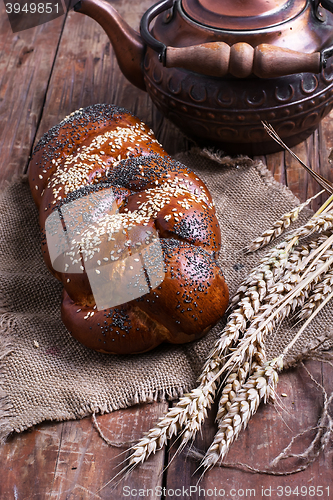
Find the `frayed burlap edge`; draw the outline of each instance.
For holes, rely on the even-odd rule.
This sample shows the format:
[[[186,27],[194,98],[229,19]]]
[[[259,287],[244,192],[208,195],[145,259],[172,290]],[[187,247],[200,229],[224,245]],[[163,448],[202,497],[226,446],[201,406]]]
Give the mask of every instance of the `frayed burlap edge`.
[[[12,353],[14,349],[14,344],[9,333],[12,317],[10,314],[6,314],[6,302],[3,297],[0,297],[0,331],[2,336],[0,336],[0,444],[3,444],[7,438],[13,431],[12,427],[9,422],[11,415],[12,406],[11,399],[11,395],[2,390],[3,385],[1,383],[4,376],[4,364],[6,357]],[[28,175],[24,174],[18,174],[13,176],[11,180],[6,179],[1,187],[3,191],[15,182],[20,181],[23,183],[28,183]]]
[[[0,443],[3,443],[6,439],[8,435],[12,432],[12,427],[10,424],[8,419],[11,417],[11,413],[12,407],[10,394],[5,393],[2,389],[2,380],[4,376],[4,362],[6,357],[10,355],[14,348],[10,338],[7,334],[8,332],[11,319],[10,315],[4,314],[0,319],[0,331],[5,335],[2,337],[0,337]],[[0,304],[0,310],[2,309],[4,304]]]
[[[223,152],[209,148],[199,149],[201,148],[194,148],[190,151],[196,153],[220,164],[225,168],[232,167],[236,164],[240,166],[244,165],[256,168],[266,185],[271,186],[278,187],[280,191],[282,191],[289,200],[297,206],[301,201],[292,193],[288,187],[275,180],[272,174],[264,163],[260,160],[255,160],[243,155],[237,157],[223,156]]]
[[[112,408],[101,407],[89,404],[78,411],[77,418],[81,418],[85,416],[105,413],[130,406],[135,404],[167,399],[175,399],[181,396],[193,387],[172,387],[168,389],[152,391],[148,393],[143,391],[138,391],[130,398],[123,400],[123,404],[117,405],[113,405]],[[212,158],[212,153],[208,150],[203,150],[201,154],[219,163],[225,167],[230,167],[236,164],[249,165],[254,165],[262,178],[267,185],[278,186],[280,190],[282,189],[290,201],[296,205],[299,203],[298,199],[292,194],[288,188],[283,186],[276,181],[265,165],[261,162],[255,162],[247,157],[232,158],[228,157],[220,157],[216,152]],[[20,432],[32,426],[42,421],[31,422],[29,425],[12,430],[6,421],[10,414],[11,406],[9,394],[0,394],[0,437],[3,441],[12,431]],[[0,361],[0,376],[1,374],[1,366],[4,360],[13,350],[11,346],[10,337],[3,340],[2,351],[2,355]],[[297,365],[305,356],[298,359],[290,359],[290,366]],[[4,315],[2,319],[3,323],[12,319]],[[69,420],[65,417],[53,419],[57,421]],[[318,352],[314,352],[313,359],[321,355]],[[26,182],[28,176],[21,176],[23,182]],[[4,303],[2,309],[6,309]],[[0,388],[1,386],[1,377],[0,379]],[[323,342],[327,339],[322,339]]]
[[[318,419],[315,435],[303,452],[295,453],[290,452],[293,444],[314,428],[310,427],[293,436],[288,445],[270,463],[266,468],[260,469],[241,462],[231,463],[224,461],[220,463],[220,467],[234,469],[250,473],[277,476],[289,476],[304,471],[319,457],[320,453],[325,452],[332,441],[333,435],[333,421],[330,411],[330,406],[333,400],[333,390],[328,394],[322,384],[315,380],[303,363],[307,360],[312,360],[320,362],[326,362],[333,366],[333,353],[332,349],[333,335],[333,328],[325,334],[319,336],[306,345],[304,350],[298,354],[285,354],[283,371],[301,366],[305,369],[312,382],[320,389],[323,395],[323,407]],[[272,186],[278,186],[296,206],[300,203],[299,199],[285,186],[277,182],[262,161],[255,162],[246,156],[240,156],[236,159],[228,156],[223,156],[223,151],[206,148],[202,149],[196,148],[197,153],[214,161],[225,167],[233,166],[236,162],[240,165],[251,165],[255,167],[266,184]],[[276,471],[273,467],[289,457],[303,462],[302,464],[284,471]],[[200,464],[206,453],[198,450],[192,445],[186,448],[186,455]]]

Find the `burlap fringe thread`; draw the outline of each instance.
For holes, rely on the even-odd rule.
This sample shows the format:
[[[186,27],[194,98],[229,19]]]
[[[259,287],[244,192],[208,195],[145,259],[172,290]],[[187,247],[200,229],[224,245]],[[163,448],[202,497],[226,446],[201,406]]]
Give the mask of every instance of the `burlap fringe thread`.
[[[288,476],[305,470],[318,458],[319,454],[326,451],[333,438],[333,416],[330,407],[333,400],[333,391],[328,395],[323,385],[316,381],[304,364],[305,360],[315,360],[319,362],[327,362],[333,367],[333,354],[326,350],[325,343],[333,338],[333,330],[312,340],[310,344],[300,353],[296,356],[286,355],[284,359],[285,369],[301,365],[312,381],[323,394],[323,407],[316,426],[309,427],[292,437],[290,442],[271,462],[266,468],[261,469],[242,462],[232,463],[223,460],[219,465],[224,468],[235,469],[252,473],[276,476]],[[234,165],[236,159],[221,156],[221,152],[213,149],[196,149],[197,153],[221,164],[225,167]],[[94,413],[92,416],[93,424],[100,437],[110,446],[120,448],[131,448],[137,441],[117,442],[111,441],[102,431]],[[301,438],[315,431],[315,435],[308,446],[301,453],[291,453],[292,446]],[[199,450],[193,445],[185,447],[186,456],[200,463],[205,456],[205,453]],[[273,470],[281,461],[289,458],[293,458],[304,463],[284,471]],[[271,176],[266,166],[261,161],[257,167],[267,184],[279,184]],[[247,157],[237,157],[237,164],[249,166],[253,162]],[[295,206],[300,202],[295,196]],[[285,187],[286,192],[290,195],[290,191]]]
[[[233,464],[225,462],[220,465],[226,467],[240,468],[254,473],[278,475],[289,475],[306,469],[318,456],[320,452],[327,450],[333,434],[333,425],[331,404],[333,399],[333,390],[329,395],[322,385],[313,379],[312,375],[308,374],[312,380],[322,392],[324,400],[322,412],[316,427],[307,429],[292,438],[290,443],[270,465],[274,466],[282,460],[292,457],[304,461],[302,465],[288,471],[278,472],[269,467],[265,469],[258,469],[246,464],[240,463]],[[81,408],[77,415],[79,418],[91,414],[94,425],[99,434],[110,446],[127,447],[134,443],[117,443],[110,441],[102,432],[95,417],[97,413],[104,413],[135,404],[167,399],[176,399],[191,388],[184,387],[182,391],[174,388],[170,390],[159,390],[147,392],[138,390],[124,405],[112,405],[112,407],[97,407],[91,404]],[[332,337],[332,332],[319,337],[303,352],[297,357],[289,357],[287,366],[294,366],[300,363],[305,359],[313,359],[329,363],[333,367],[331,353],[325,351],[325,342]],[[4,375],[3,366],[4,360],[13,350],[10,337],[6,334],[11,330],[13,318],[11,314],[6,314],[6,305],[3,301],[0,305],[0,312],[4,313],[1,319],[1,330],[4,335],[0,342],[0,384]],[[7,422],[7,418],[11,416],[10,395],[0,392],[0,441],[4,441],[7,436],[12,432],[12,428]],[[315,429],[316,433],[310,444],[302,453],[296,454],[291,453],[291,448],[297,439]],[[199,153],[204,156],[225,166],[235,166],[235,158],[221,157],[220,152],[206,149]],[[266,184],[274,186],[278,184],[269,173],[267,168],[261,162],[255,166]],[[202,454],[192,446],[188,452],[190,457],[201,460]],[[246,157],[238,157],[237,163],[244,166],[252,165],[253,161]],[[289,190],[285,189],[291,199],[291,194]],[[18,432],[26,429],[14,429]],[[295,205],[299,201],[295,197]]]
[[[315,360],[319,362],[327,362],[333,369],[333,353],[326,350],[325,343],[332,340],[333,336],[333,329],[312,340],[310,344],[300,353],[296,356],[291,356],[287,354],[284,359],[284,365],[285,369],[295,367],[299,365],[303,367],[312,381],[323,394],[323,406],[322,411],[319,417],[317,426],[312,426],[293,436],[290,442],[281,452],[278,456],[273,459],[267,468],[263,469],[259,469],[244,463],[239,462],[235,463],[221,462],[220,466],[224,468],[231,468],[259,474],[266,474],[276,476],[285,476],[294,474],[305,470],[317,459],[320,453],[324,453],[328,448],[333,439],[333,415],[331,406],[333,399],[333,390],[328,394],[323,385],[316,381],[304,364],[304,360]],[[234,159],[229,157],[223,156],[223,151],[205,148],[199,152],[201,155],[226,166],[234,165]],[[303,452],[299,453],[292,453],[291,449],[298,438],[302,438],[306,435],[316,430],[315,435]],[[277,471],[271,468],[276,466],[283,460],[290,458],[303,461],[302,465],[292,468],[287,471]],[[205,457],[204,453],[192,446],[186,448],[187,452],[187,456],[199,462]],[[273,184],[277,182],[270,174],[266,166],[260,161],[257,167],[264,178]],[[236,159],[239,164],[249,165],[249,158],[242,156]],[[296,196],[294,201],[298,203]]]
[[[8,421],[8,419],[11,415],[12,406],[10,402],[10,395],[5,393],[1,390],[3,377],[5,376],[3,363],[5,358],[11,354],[13,348],[9,337],[0,337],[0,443],[3,443],[8,435],[13,431]],[[11,316],[6,314],[1,317],[0,330],[4,332],[5,336],[8,329],[12,320]],[[0,304],[0,313],[3,309],[3,304]]]

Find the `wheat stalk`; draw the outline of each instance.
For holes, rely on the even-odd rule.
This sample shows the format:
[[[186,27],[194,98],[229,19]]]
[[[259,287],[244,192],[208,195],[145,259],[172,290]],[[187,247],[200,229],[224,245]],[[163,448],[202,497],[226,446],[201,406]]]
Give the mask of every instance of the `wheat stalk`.
[[[299,320],[304,320],[310,317],[313,312],[332,291],[333,289],[333,268],[324,275],[322,280],[316,284],[312,291],[312,293],[308,300],[305,302],[303,307],[298,316]]]
[[[291,255],[285,273],[281,279],[270,288],[269,292],[262,301],[257,300],[257,306],[254,312],[251,308],[251,314],[247,315],[243,313],[241,316],[242,329],[243,333],[247,327],[249,330],[249,320],[253,320],[251,327],[252,331],[263,319],[263,314],[269,314],[275,304],[281,301],[282,297],[287,295],[292,290],[294,285],[300,281],[300,274],[298,270],[301,266],[303,260],[307,258],[310,252],[310,246],[300,245]],[[249,361],[244,361],[242,366],[237,365],[234,367],[226,381],[220,398],[219,407],[217,414],[217,418],[221,418],[236,395],[237,389],[242,385],[248,374],[251,366]],[[307,297],[306,290],[301,289],[298,295],[296,295],[291,303],[287,303],[275,320],[269,324],[268,329],[272,330],[276,322],[280,322],[293,311],[304,303]],[[241,312],[238,308],[229,318],[235,314],[237,318]],[[229,319],[227,327],[231,324]],[[244,303],[244,297],[240,302]],[[250,287],[249,290],[253,293]],[[256,355],[258,358],[258,351]]]
[[[244,333],[247,327],[247,324],[255,315],[259,311],[260,303],[256,294],[255,300],[251,303],[246,296],[239,303],[239,307],[233,311],[229,316],[228,321],[220,336],[217,340],[204,365],[199,380],[201,385],[207,385],[211,381],[213,373],[223,365],[223,361],[226,357],[228,353],[239,340],[240,336]]]
[[[176,406],[169,411],[163,419],[152,429],[132,448],[133,452],[129,459],[129,467],[133,467],[147,459],[150,455],[162,447],[172,436],[177,434],[184,426],[183,444],[192,439],[201,426],[215,395],[217,384],[223,374],[230,367],[234,370],[238,370],[247,363],[252,366],[254,362],[259,365],[245,383],[241,385],[222,420],[217,439],[219,452],[218,460],[222,459],[241,430],[258,408],[261,399],[266,399],[274,392],[274,384],[266,381],[276,380],[272,363],[262,366],[264,357],[263,346],[265,336],[274,326],[276,321],[281,319],[287,306],[291,304],[293,299],[299,296],[312,280],[321,275],[333,262],[333,255],[322,264],[301,281],[296,280],[294,286],[285,289],[286,294],[284,298],[278,297],[277,301],[270,299],[267,304],[262,306],[241,339],[239,339],[240,330],[246,328],[247,321],[243,313],[232,313],[233,319],[237,317],[236,326],[228,330],[229,322],[206,363],[201,378],[201,384],[189,394],[180,399]],[[204,469],[210,468],[216,459],[216,444],[215,440],[208,453],[209,459],[203,462]],[[233,343],[239,340],[238,345],[227,361],[223,365],[223,358]],[[214,460],[210,457],[214,453]]]
[[[240,367],[234,368],[228,377],[224,386],[219,400],[219,404],[216,416],[216,421],[219,421],[228,411],[231,404],[234,400],[239,390],[245,382],[250,370],[250,362],[246,362]]]
[[[222,377],[226,375],[221,385],[221,395],[217,415],[218,431],[201,465],[204,472],[224,458],[231,445],[256,411],[262,400],[274,399],[274,391],[277,381],[277,372],[282,369],[285,355],[292,347],[312,319],[331,298],[333,294],[330,287],[333,282],[333,251],[330,247],[333,242],[333,236],[329,230],[333,227],[332,196],[311,219],[271,250],[240,286],[232,303],[236,306],[230,314],[226,325],[216,342],[203,367],[199,380],[199,385],[188,394],[184,395],[137,444],[131,448],[132,452],[124,471],[129,471],[165,445],[170,438],[180,433],[182,439],[180,450],[188,441],[193,439],[200,428],[215,397]],[[283,319],[305,303],[304,311],[313,311],[293,340],[276,360],[267,363],[264,347],[265,338]],[[300,237],[313,235],[315,231],[319,233],[308,242],[297,244]]]
[[[183,447],[196,434],[206,416],[215,395],[218,379],[215,374],[220,370],[221,364],[219,357],[215,358],[212,355],[207,361],[202,372],[200,385],[189,393],[180,398],[175,407],[169,409],[166,415],[160,419],[156,426],[149,430],[146,434],[136,445],[131,448],[133,451],[129,458],[128,468],[130,469],[143,462],[153,453],[160,449],[166,444],[167,440],[176,435],[184,428],[183,437],[182,435]],[[234,339],[234,335],[225,334],[219,342],[220,349],[225,352]]]
[[[230,412],[235,410],[238,399],[247,386],[244,382],[250,367],[258,363],[258,353],[261,362],[256,370],[262,369],[264,355],[262,347],[267,331],[272,331],[276,323],[281,321],[298,307],[304,304],[307,291],[311,285],[312,281],[322,274],[333,258],[330,254],[326,255],[322,262],[318,262],[310,277],[302,282],[300,272],[302,265],[302,260],[309,262],[310,246],[301,245],[292,255],[290,266],[286,266],[287,271],[280,281],[274,285],[257,311],[257,316],[250,314],[254,318],[244,336],[240,339],[237,352],[232,355],[233,369],[227,380],[221,396],[217,417],[222,420],[222,431],[219,431],[202,465],[205,471],[218,461],[223,459],[233,441],[237,437],[240,430],[239,425],[239,411],[231,422],[237,422],[233,430],[229,423]],[[312,244],[313,253],[317,253],[321,247],[327,248],[326,236],[317,239],[316,244]],[[229,360],[219,373],[219,377],[231,361]],[[257,406],[253,405],[253,411],[248,418],[256,411]],[[255,375],[250,375],[247,384],[251,381]],[[308,269],[310,270],[314,267],[312,262]],[[258,405],[262,398],[258,398]],[[274,311],[275,305],[279,307]],[[272,369],[271,363],[268,368]],[[219,448],[219,453],[215,452]],[[248,419],[243,421],[247,423]]]
[[[273,139],[282,147],[290,153],[302,166],[318,183],[322,187],[329,193],[332,194],[333,192],[333,187],[332,183],[316,172],[315,172],[300,159],[282,140],[278,135],[272,126],[266,122],[262,121],[262,123],[266,131],[270,136]]]
[[[257,365],[255,369],[246,382],[239,389],[233,400],[229,406],[227,411],[218,422],[218,430],[213,441],[200,465],[203,469],[204,473],[209,469],[214,466],[225,457],[229,450],[231,445],[237,438],[241,430],[246,427],[250,419],[257,410],[261,401],[267,402],[269,400],[274,401],[275,388],[278,380],[278,374],[271,364],[267,364],[263,366]]]
[[[269,399],[274,402],[275,389],[278,381],[278,374],[277,369],[282,370],[285,356],[291,349],[306,328],[323,307],[333,298],[333,290],[323,299],[312,314],[287,346],[279,357],[265,364],[260,363],[255,366],[253,373],[246,382],[234,385],[234,381],[238,380],[239,375],[244,381],[244,373],[234,370],[227,380],[227,384],[221,398],[218,415],[218,430],[215,435],[214,439],[200,465],[203,469],[203,474],[218,463],[222,461],[228,452],[232,444],[238,436],[241,430],[246,427],[250,419],[258,409],[259,405],[262,400],[266,403]]]
[[[333,220],[333,214],[327,209],[332,206],[333,194],[306,224],[300,227],[296,232],[289,236],[282,242],[269,251],[267,255],[260,261],[258,266],[254,268],[240,285],[235,294],[231,300],[229,308],[233,308],[242,298],[246,296],[248,291],[251,287],[257,291],[261,302],[270,289],[283,273],[286,267],[291,264],[295,264],[295,257],[300,250],[294,248],[297,243],[299,238],[309,236],[317,231],[319,235],[309,243],[312,249],[318,248],[323,240],[328,238],[327,229],[331,229],[324,224],[327,218]],[[305,251],[305,245],[300,247]]]
[[[252,368],[256,365],[253,372],[245,383],[244,382],[251,365],[244,353],[249,351],[249,347],[262,344],[266,332],[272,328],[272,324],[282,319],[298,306],[303,305],[308,292],[333,263],[333,258],[327,250],[329,242],[320,242],[320,237],[310,248],[302,246],[301,251],[290,252],[300,237],[308,236],[316,232],[323,232],[333,228],[333,218],[330,212],[332,195],[310,221],[302,227],[282,244],[284,251],[283,265],[278,266],[278,272],[274,275],[267,260],[253,272],[237,291],[233,304],[237,303],[255,291],[263,302],[240,341],[238,348],[216,376],[218,377],[229,365],[234,364],[222,393],[218,413],[219,429],[208,451],[201,464],[205,472],[224,458],[232,443],[257,409],[261,399],[273,398],[277,377],[276,367],[282,369],[284,356],[289,351],[312,319],[333,296],[333,292],[328,288],[330,292],[304,324],[297,334],[285,349],[280,357],[262,366],[265,350],[261,351],[262,356],[260,364],[252,363]],[[282,233],[298,215],[301,210],[295,209],[282,217],[271,230],[255,241],[252,247],[255,251]],[[319,175],[310,172],[329,192],[333,192],[331,185]],[[269,286],[265,283],[264,274],[268,270]],[[273,129],[266,126],[269,130],[270,135],[274,135]],[[306,270],[301,275],[301,268]]]
[[[232,308],[242,300],[250,288],[255,289],[259,295],[259,299],[262,300],[266,294],[268,289],[272,286],[282,273],[288,261],[288,252],[285,251],[289,243],[284,241],[269,251],[267,255],[259,261],[259,263],[248,275],[245,280],[241,283],[231,301],[229,307]]]
[[[272,227],[264,231],[261,236],[252,241],[245,249],[246,253],[254,252],[262,248],[267,245],[272,241],[280,236],[293,222],[297,220],[301,211],[307,206],[316,198],[320,195],[324,193],[325,190],[323,190],[318,193],[312,197],[308,199],[303,203],[292,210],[282,215],[272,226]]]
[[[315,242],[300,245],[296,247],[289,257],[284,273],[278,282],[273,285],[264,299],[262,306],[265,307],[274,305],[290,292],[297,283],[299,283],[306,274],[301,271],[308,265],[308,271],[312,269],[318,269],[333,253],[325,248],[330,243],[326,234],[317,238]],[[317,276],[304,287],[294,296],[292,301],[287,303],[284,309],[282,309],[277,319],[280,322],[298,308],[302,307],[312,291],[320,276]],[[315,260],[316,255],[322,259]]]
[[[213,382],[220,378],[223,372],[225,372],[230,366],[234,366],[235,361],[240,362],[245,359],[249,349],[258,341],[262,342],[264,336],[267,331],[271,331],[274,326],[275,322],[283,312],[287,305],[291,303],[294,298],[299,296],[302,291],[315,279],[326,271],[333,263],[333,255],[316,269],[312,271],[296,285],[293,288],[286,296],[279,300],[274,306],[268,304],[261,313],[261,314],[256,317],[246,331],[237,348],[227,361],[211,380]]]

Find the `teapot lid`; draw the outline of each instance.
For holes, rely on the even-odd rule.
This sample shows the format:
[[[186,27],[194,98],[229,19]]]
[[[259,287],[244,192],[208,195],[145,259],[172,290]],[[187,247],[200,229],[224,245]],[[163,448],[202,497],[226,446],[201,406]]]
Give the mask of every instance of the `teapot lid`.
[[[246,30],[261,29],[287,21],[298,15],[306,6],[308,0],[207,0],[181,0],[181,4],[185,15],[195,22],[210,28],[229,30]]]

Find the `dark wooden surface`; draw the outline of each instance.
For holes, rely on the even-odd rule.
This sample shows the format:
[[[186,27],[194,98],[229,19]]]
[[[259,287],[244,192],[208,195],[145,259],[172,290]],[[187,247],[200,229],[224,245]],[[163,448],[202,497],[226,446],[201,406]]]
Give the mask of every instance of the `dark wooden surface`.
[[[297,486],[300,498],[333,498],[332,453],[324,453],[306,470],[294,475],[276,476],[245,472],[234,468],[215,468],[197,485],[196,462],[185,454],[175,455],[175,447],[162,451],[136,470],[114,489],[108,482],[120,469],[126,447],[116,446],[124,442],[136,440],[155,423],[168,407],[167,402],[138,406],[99,417],[98,422],[102,431],[115,445],[109,447],[98,435],[90,418],[75,422],[45,423],[19,435],[12,436],[2,448],[0,456],[0,498],[6,500],[39,499],[62,500],[126,498],[245,498],[288,498],[288,490],[277,489],[291,486],[294,492],[289,498],[297,498]],[[0,189],[15,176],[25,171],[33,146],[43,133],[75,109],[97,102],[110,102],[128,108],[151,126],[167,151],[172,154],[189,148],[190,143],[175,127],[166,121],[152,105],[147,94],[131,86],[119,71],[112,47],[100,27],[91,19],[73,12],[39,27],[13,34],[5,14],[4,3],[0,2]],[[228,463],[241,462],[256,468],[265,468],[295,434],[316,425],[322,407],[323,397],[303,367],[281,374],[278,390],[279,400],[275,406],[262,406],[232,448],[227,458]],[[333,147],[333,116],[332,112],[308,140],[293,149],[309,165],[333,181],[333,176],[329,156]],[[317,192],[318,186],[286,152],[261,157],[278,181],[287,185],[302,201]],[[113,4],[134,28],[138,27],[140,17],[153,0],[112,0]],[[306,364],[313,376],[329,390],[333,383],[332,366],[313,361]],[[212,414],[195,443],[196,448],[203,450],[210,444],[215,429]],[[293,451],[303,450],[314,434],[312,430],[297,441]],[[301,461],[289,460],[277,470],[281,471],[302,465]],[[310,486],[323,488],[323,495],[312,495]],[[301,486],[307,487],[307,494],[301,494]],[[321,204],[319,199],[312,208]]]

